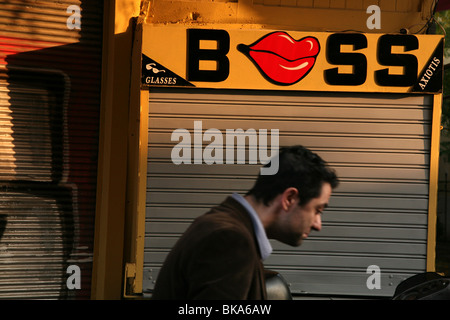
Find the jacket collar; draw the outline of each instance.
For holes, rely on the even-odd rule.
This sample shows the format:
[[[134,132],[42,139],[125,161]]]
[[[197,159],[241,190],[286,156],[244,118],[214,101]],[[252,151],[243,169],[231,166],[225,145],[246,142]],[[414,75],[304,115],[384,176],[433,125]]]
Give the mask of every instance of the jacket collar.
[[[246,218],[247,222],[247,226],[253,234],[255,239],[258,246],[260,256],[263,261],[272,253],[272,247],[267,236],[264,228],[260,220],[258,215],[251,205],[247,201],[244,197],[236,193],[235,193],[224,201],[225,206],[226,205],[232,206],[235,211],[239,213]]]

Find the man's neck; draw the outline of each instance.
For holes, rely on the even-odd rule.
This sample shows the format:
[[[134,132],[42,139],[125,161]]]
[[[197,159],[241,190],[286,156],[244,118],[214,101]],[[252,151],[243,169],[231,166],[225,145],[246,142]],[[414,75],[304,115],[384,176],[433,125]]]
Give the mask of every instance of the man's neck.
[[[272,224],[275,218],[272,205],[268,206],[261,202],[256,200],[253,195],[247,195],[243,197],[246,199],[246,200],[253,208],[258,215],[259,219],[260,219],[263,226],[266,229]]]

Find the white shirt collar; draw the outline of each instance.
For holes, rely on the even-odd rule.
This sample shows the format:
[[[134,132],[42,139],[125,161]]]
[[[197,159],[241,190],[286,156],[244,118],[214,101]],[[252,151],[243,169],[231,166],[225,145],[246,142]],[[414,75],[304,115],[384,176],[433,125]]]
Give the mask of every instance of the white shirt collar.
[[[237,193],[233,193],[232,198],[239,202],[248,212],[252,220],[255,233],[260,250],[262,260],[264,260],[271,254],[273,250],[261,221],[257,213],[256,212],[246,199]]]

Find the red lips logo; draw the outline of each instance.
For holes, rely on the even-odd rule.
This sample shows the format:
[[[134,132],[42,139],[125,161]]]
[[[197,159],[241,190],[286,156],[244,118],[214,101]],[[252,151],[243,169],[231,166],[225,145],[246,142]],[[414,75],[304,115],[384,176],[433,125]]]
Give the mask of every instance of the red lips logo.
[[[310,36],[297,40],[293,39],[290,35],[285,32],[278,31],[266,35],[249,46],[243,44],[239,44],[237,49],[244,54],[253,62],[268,81],[280,85],[291,85],[297,83],[306,76],[313,67],[320,49],[319,41],[315,38]]]

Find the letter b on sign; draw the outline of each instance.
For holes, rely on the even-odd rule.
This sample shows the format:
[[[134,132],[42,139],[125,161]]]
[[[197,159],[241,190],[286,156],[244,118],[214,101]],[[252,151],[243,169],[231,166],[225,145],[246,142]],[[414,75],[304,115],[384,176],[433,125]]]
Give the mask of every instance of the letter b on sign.
[[[188,42],[187,47],[188,52],[187,57],[187,81],[194,81],[217,82],[223,81],[228,78],[229,72],[229,58],[225,55],[229,52],[230,44],[230,38],[228,33],[224,30],[189,29],[187,35]],[[215,63],[215,70],[206,70],[200,67],[200,61]],[[205,42],[216,42],[216,48],[203,48],[201,44]]]
[[[372,265],[368,267],[366,272],[367,274],[371,274],[368,278],[366,282],[366,285],[369,290],[377,289],[381,289],[381,271],[379,267],[375,265]]]

